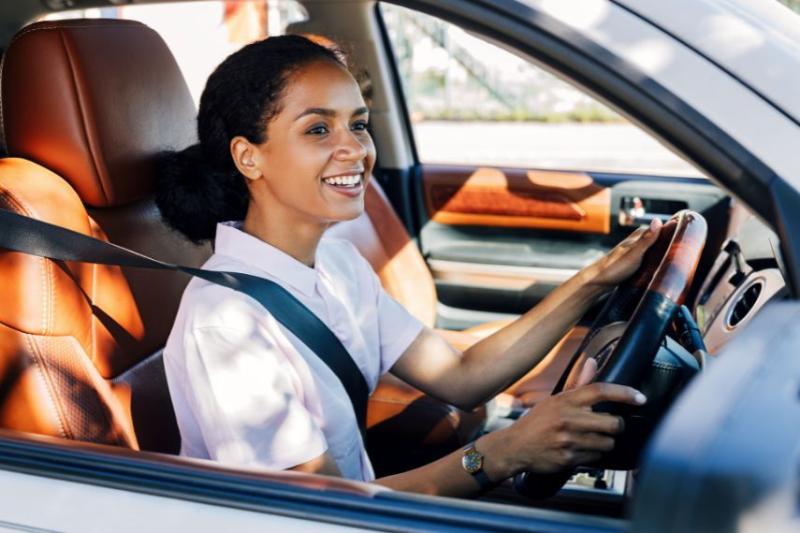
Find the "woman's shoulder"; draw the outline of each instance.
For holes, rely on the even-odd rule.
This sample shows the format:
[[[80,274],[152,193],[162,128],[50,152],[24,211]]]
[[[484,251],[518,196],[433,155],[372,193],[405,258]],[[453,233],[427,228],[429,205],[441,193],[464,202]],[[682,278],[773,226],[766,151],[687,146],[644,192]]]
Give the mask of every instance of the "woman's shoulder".
[[[216,284],[194,276],[185,289],[181,299],[175,325],[182,324],[183,328],[191,330],[207,328],[219,328],[242,331],[252,331],[255,321],[264,314],[263,310],[257,302],[245,294],[221,285]],[[225,259],[218,259],[213,256],[201,267],[206,270],[229,271],[239,271],[236,264],[226,264]]]
[[[339,267],[348,269],[353,268],[362,268],[368,265],[367,261],[352,242],[344,238],[324,236],[320,242],[318,248],[318,254],[328,265],[333,264]]]

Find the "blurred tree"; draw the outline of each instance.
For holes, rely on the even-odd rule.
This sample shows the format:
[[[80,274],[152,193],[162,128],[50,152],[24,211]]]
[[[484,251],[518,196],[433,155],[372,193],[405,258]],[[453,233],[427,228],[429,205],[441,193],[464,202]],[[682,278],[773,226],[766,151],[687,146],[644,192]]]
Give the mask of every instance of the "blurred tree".
[[[794,11],[800,13],[800,0],[779,0],[780,2],[788,7]]]

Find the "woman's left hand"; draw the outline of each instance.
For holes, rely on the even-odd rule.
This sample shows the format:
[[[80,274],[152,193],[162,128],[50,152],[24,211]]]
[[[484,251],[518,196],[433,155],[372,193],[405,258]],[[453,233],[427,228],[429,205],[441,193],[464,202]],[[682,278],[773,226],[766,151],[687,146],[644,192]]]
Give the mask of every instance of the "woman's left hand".
[[[593,264],[587,267],[590,283],[607,288],[613,287],[630,277],[640,266],[645,252],[657,239],[662,225],[659,219],[654,219],[648,227],[642,227],[637,229],[608,253]]]

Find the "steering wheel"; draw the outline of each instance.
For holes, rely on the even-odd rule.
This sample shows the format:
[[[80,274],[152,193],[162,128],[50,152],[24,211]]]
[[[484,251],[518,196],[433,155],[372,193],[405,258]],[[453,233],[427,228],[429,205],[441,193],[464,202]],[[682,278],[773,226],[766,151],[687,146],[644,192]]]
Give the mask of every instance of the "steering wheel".
[[[707,223],[699,213],[683,209],[664,224],[657,240],[644,255],[641,266],[634,275],[612,293],[553,390],[554,395],[573,384],[588,357],[596,359],[598,368],[595,381],[625,385],[640,389],[649,399],[643,408],[611,403],[596,404],[592,410],[624,417],[625,430],[615,437],[615,448],[589,467],[624,469],[635,468],[644,443],[681,388],[700,368],[693,356],[666,335],[675,313],[686,297],[700,259],[707,233]],[[559,490],[572,474],[571,470],[554,474],[540,474],[525,472],[515,477],[514,486],[517,491],[531,498],[549,497]]]

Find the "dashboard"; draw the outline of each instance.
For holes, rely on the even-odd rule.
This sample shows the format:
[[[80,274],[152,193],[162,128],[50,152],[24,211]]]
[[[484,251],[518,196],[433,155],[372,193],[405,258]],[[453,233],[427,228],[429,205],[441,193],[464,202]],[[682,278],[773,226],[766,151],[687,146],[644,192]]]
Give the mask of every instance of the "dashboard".
[[[747,325],[763,306],[773,299],[782,297],[788,293],[780,259],[778,237],[769,227],[743,207],[734,205],[730,226],[731,231],[706,276],[691,307],[709,353],[715,355],[734,338],[739,330]]]
[[[710,219],[709,240],[717,250],[707,250],[711,255],[710,266],[696,272],[701,278],[694,280],[700,287],[687,303],[696,320],[708,352],[711,356],[718,355],[727,343],[731,342],[768,302],[784,297],[788,292],[779,251],[779,239],[771,229],[742,205],[732,201],[728,214],[723,217]],[[578,469],[558,494],[545,501],[531,501],[518,494],[509,486],[501,487],[486,499],[493,501],[514,502],[542,507],[623,517],[635,483],[637,471],[620,471],[584,467]],[[498,428],[509,425],[521,413],[505,418],[509,413],[501,413],[499,418],[490,410],[489,420],[493,420]]]

